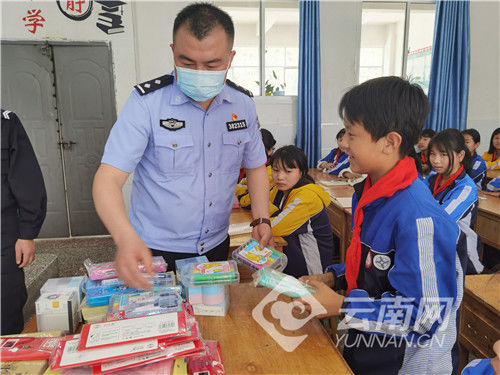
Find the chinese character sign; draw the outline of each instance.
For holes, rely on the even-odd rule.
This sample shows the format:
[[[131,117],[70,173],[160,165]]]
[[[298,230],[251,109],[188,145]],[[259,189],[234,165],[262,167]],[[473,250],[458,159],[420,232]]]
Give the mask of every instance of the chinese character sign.
[[[41,15],[41,10],[39,9],[32,9],[27,11],[27,16],[22,18],[22,20],[26,22],[25,26],[32,29],[28,29],[28,31],[32,33],[36,33],[37,27],[43,27],[43,22],[45,22],[45,18]]]

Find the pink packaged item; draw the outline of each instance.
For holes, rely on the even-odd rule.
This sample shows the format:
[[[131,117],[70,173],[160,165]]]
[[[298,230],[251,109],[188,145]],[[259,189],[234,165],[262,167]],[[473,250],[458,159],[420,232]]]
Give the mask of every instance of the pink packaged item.
[[[116,270],[114,266],[114,262],[94,263],[89,259],[84,260],[84,265],[87,270],[90,279],[95,280],[100,280],[109,279],[117,277]],[[166,262],[162,256],[155,256],[152,263],[153,271],[156,272],[166,272],[167,266]],[[142,272],[146,272],[143,265],[139,265],[139,270]]]

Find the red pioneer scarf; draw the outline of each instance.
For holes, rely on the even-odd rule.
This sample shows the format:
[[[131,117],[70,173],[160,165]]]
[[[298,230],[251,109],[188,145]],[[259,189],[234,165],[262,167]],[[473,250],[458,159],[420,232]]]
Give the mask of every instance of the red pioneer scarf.
[[[333,164],[336,165],[339,159],[339,157],[341,153],[341,152],[340,148],[338,148],[335,156]]]
[[[359,271],[361,256],[361,240],[360,242],[361,227],[364,215],[363,208],[377,199],[384,197],[391,197],[394,193],[407,187],[418,177],[414,159],[407,156],[402,159],[386,174],[372,186],[369,175],[366,179],[362,195],[359,201],[354,214],[354,225],[351,243],[347,251],[345,276],[348,284],[347,293],[357,286],[357,280]]]
[[[421,159],[422,163],[426,164],[425,163],[427,162],[428,158],[425,153],[425,151],[422,151],[421,154]]]
[[[443,176],[440,173],[437,177],[433,188],[433,195],[435,198],[437,194],[443,191],[454,182],[457,177],[461,174],[463,170],[463,166],[461,165],[459,169],[452,175],[440,186],[439,185]]]
[[[497,158],[497,151],[495,150],[492,155],[492,160],[491,160],[492,162],[496,160]]]

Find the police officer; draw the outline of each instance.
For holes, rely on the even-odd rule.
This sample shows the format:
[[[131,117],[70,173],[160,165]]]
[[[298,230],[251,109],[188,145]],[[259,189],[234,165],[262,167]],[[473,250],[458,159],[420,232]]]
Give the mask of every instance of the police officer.
[[[30,141],[19,119],[13,112],[1,110],[1,177],[2,181],[1,202],[1,329],[1,335],[21,333],[24,325],[22,309],[27,299],[23,268],[34,261],[35,252],[34,240],[38,235],[45,218],[47,201],[45,187],[42,174]]]
[[[234,25],[229,15],[216,7],[205,3],[188,5],[178,14],[174,23],[172,48],[175,65],[174,72],[135,86],[108,138],[100,167],[95,176],[93,192],[96,209],[117,245],[115,264],[120,278],[130,286],[148,288],[149,284],[139,272],[137,265],[141,261],[150,272],[151,252],[163,255],[172,270],[175,260],[205,254],[211,261],[227,259],[229,247],[228,225],[240,164],[246,169],[252,202],[253,236],[264,244],[272,244],[268,207],[269,185],[265,166],[266,156],[259,131],[255,105],[249,92],[225,79],[235,53],[232,49],[234,37]],[[134,175],[129,218],[127,218],[121,190],[128,176],[133,171]]]

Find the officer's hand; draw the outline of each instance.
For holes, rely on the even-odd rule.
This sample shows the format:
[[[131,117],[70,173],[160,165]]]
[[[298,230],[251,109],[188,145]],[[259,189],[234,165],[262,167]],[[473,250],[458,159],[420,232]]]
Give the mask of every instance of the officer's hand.
[[[252,238],[257,239],[255,240],[259,241],[259,246],[262,248],[266,246],[273,248],[276,246],[274,240],[271,228],[268,224],[264,223],[261,223],[253,228],[252,233]]]
[[[26,267],[32,263],[35,257],[35,245],[34,240],[28,240],[18,239],[16,242],[15,247],[16,265],[17,263],[19,268]]]
[[[121,241],[117,241],[117,251],[115,257],[115,268],[120,279],[129,287],[148,290],[152,288],[151,284],[146,279],[143,274],[138,270],[139,263],[143,264],[147,273],[153,276],[152,259],[151,251],[135,232],[129,239],[122,239]]]

